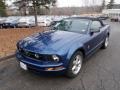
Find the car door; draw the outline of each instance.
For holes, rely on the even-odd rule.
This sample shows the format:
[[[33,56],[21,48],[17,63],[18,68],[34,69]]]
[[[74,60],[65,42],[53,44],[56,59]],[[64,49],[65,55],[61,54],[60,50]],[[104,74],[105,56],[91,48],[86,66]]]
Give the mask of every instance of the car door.
[[[93,52],[102,44],[103,39],[103,35],[102,32],[103,34],[102,26],[101,22],[97,20],[95,20],[91,22],[89,29],[88,41],[86,42],[87,54],[89,54]],[[94,30],[96,30],[96,32],[95,32],[91,34],[91,29]],[[99,31],[97,31],[97,30],[98,30]]]

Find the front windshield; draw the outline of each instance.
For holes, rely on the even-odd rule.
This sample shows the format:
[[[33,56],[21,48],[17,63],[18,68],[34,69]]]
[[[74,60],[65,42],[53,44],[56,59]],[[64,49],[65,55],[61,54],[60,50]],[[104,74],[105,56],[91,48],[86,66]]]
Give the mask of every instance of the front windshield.
[[[81,33],[86,33],[87,31],[88,26],[89,24],[89,20],[87,19],[64,19],[66,20],[62,20],[56,23],[53,27],[54,30],[58,30],[67,31]]]

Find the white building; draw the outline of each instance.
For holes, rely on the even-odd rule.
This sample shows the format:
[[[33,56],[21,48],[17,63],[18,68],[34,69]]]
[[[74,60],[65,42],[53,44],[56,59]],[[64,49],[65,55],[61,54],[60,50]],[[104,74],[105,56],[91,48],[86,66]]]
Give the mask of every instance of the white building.
[[[120,9],[106,9],[102,11],[103,14],[109,16],[111,20],[113,20],[120,21]]]

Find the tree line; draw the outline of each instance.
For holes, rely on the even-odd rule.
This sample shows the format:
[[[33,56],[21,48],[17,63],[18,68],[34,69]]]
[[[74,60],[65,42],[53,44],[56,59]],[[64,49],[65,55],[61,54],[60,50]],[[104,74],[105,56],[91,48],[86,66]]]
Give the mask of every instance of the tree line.
[[[56,5],[57,0],[15,0],[14,4],[18,9],[21,15],[27,15],[28,11],[27,13],[28,9],[27,11],[28,7],[30,12],[31,10],[31,14],[45,14],[45,10],[46,11],[50,13],[50,9],[49,8],[53,6],[57,6]],[[0,0],[0,16],[6,16],[6,8],[5,1],[7,0]],[[93,5],[98,1],[96,0],[82,0],[84,4],[84,6],[88,7],[89,5]],[[107,4],[107,8],[110,9],[112,8],[114,4],[114,0],[109,0],[111,1]],[[101,10],[105,8],[104,7],[106,6],[106,0],[102,0]]]
[[[28,9],[27,11],[28,7],[31,12],[32,10],[32,14],[35,16],[36,26],[37,24],[37,14],[43,14],[41,13],[43,9],[43,11],[44,11],[48,10],[50,14],[50,8],[56,6],[56,4],[57,0],[15,0],[15,2],[13,3],[18,9],[22,16],[23,15],[27,15],[28,11],[27,13]],[[6,9],[5,0],[0,0],[0,16],[6,16]],[[83,0],[83,1],[85,5],[85,7],[89,7],[89,5],[93,5],[97,3],[95,2],[98,0]],[[107,6],[108,9],[111,9],[112,8],[114,4],[114,0],[110,0],[110,1]],[[101,10],[105,8],[104,7],[106,6],[106,0],[102,0],[101,9]],[[93,7],[93,11],[95,9],[94,5]]]

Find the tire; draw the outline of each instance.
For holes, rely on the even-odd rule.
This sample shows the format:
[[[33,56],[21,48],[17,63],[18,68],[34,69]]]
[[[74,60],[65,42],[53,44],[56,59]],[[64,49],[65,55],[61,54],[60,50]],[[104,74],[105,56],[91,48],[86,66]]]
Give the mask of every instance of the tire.
[[[108,47],[109,43],[109,37],[108,35],[105,39],[105,40],[101,48],[102,49],[106,49]]]
[[[78,76],[81,70],[83,59],[83,54],[81,52],[77,51],[77,53],[76,51],[72,57],[71,56],[70,62],[68,66],[68,68],[66,72],[66,76],[69,78],[74,78]],[[77,58],[77,59],[76,60],[76,58]],[[78,65],[79,65],[79,66],[78,67]]]

